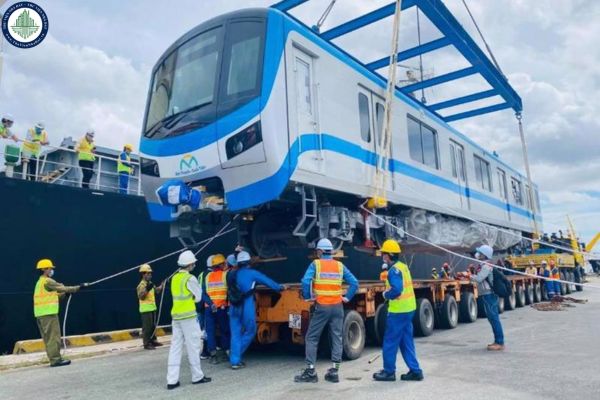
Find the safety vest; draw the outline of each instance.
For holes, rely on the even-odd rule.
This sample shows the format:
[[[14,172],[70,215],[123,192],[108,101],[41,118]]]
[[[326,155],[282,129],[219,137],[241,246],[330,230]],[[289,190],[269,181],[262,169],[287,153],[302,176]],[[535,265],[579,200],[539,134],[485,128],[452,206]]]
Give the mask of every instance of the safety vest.
[[[139,299],[139,312],[141,313],[152,312],[157,310],[155,299],[155,289],[153,288],[149,291],[148,291],[144,299]]]
[[[47,277],[41,276],[38,281],[35,287],[33,299],[34,303],[34,315],[36,318],[49,315],[57,315],[59,312],[59,292],[46,290],[45,285],[48,279]]]
[[[188,271],[178,271],[173,277],[171,281],[171,291],[173,298],[173,303],[171,311],[172,320],[180,320],[192,318],[196,318],[197,315],[194,297],[187,287],[187,283],[192,276]]]
[[[205,285],[207,294],[214,304],[218,307],[226,306],[228,305],[227,298],[227,284],[226,280],[227,272],[222,270],[216,270],[212,272],[209,272],[206,276],[206,281]]]
[[[38,134],[34,128],[29,128],[29,135],[31,136],[31,140],[26,140],[23,145],[23,151],[27,153],[31,154],[36,157],[38,156],[41,150],[41,141],[45,142],[47,138],[47,134],[45,130],[43,130]]]
[[[555,267],[551,269],[551,275],[553,279],[560,280],[560,273],[559,269]]]
[[[86,137],[82,138],[78,144],[78,160],[85,161],[95,161],[95,156],[92,152],[93,147],[94,147],[92,143],[88,142],[86,138],[84,138]]]
[[[388,310],[389,313],[408,313],[416,310],[416,301],[412,279],[409,269],[403,262],[398,262],[391,267],[394,268],[401,272],[403,281],[403,292],[397,297],[389,301]],[[386,288],[388,291],[391,287],[389,280],[386,280]]]
[[[331,305],[340,304],[342,301],[343,265],[341,262],[329,259],[318,259],[314,261],[315,269],[316,269],[312,287],[317,303],[325,305]]]
[[[121,157],[124,153],[126,158],[126,163],[130,164],[130,155],[125,152],[126,151],[122,152],[117,161],[117,167],[118,173],[122,173],[131,174],[132,170],[132,168],[124,164],[121,158]]]
[[[4,126],[0,121],[0,137],[4,138],[8,138],[10,134],[9,128]]]

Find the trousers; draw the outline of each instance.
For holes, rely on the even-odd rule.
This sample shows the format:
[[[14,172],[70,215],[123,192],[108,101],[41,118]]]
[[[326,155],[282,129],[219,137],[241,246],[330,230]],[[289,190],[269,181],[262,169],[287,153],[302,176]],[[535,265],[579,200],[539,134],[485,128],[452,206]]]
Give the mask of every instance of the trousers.
[[[179,380],[181,359],[184,345],[185,345],[192,376],[192,382],[196,382],[204,378],[204,374],[201,367],[200,354],[202,345],[201,336],[201,330],[197,322],[196,317],[182,320],[172,320],[172,339],[168,359],[167,384],[176,384]]]
[[[37,324],[41,335],[44,342],[47,355],[51,365],[61,361],[62,358],[60,353],[61,341],[61,335],[58,315],[48,315],[37,318]]]
[[[128,192],[129,174],[125,173],[119,173],[119,193],[124,194],[128,194]]]
[[[227,308],[223,309],[219,309],[214,314],[208,306],[205,310],[205,328],[207,336],[207,345],[209,353],[212,354],[216,351],[217,345],[217,327],[218,327],[220,335],[219,345],[221,349],[226,350],[230,349],[230,333],[229,335],[230,328]]]
[[[89,184],[93,176],[94,172],[93,168],[94,166],[94,161],[86,160],[79,160],[79,165],[82,171],[82,188],[89,188]]]
[[[310,319],[309,326],[305,339],[305,349],[306,363],[312,366],[316,363],[319,340],[326,325],[329,325],[329,331],[331,347],[331,360],[335,363],[340,363],[342,358],[342,335],[344,315],[343,303],[332,305],[323,305],[316,303]]]
[[[491,293],[482,296],[484,307],[486,314],[488,320],[492,328],[493,333],[494,337],[494,343],[504,345],[504,340],[503,329],[499,317],[498,302],[498,298],[496,294]]]
[[[243,304],[236,306],[230,306],[229,310],[231,338],[230,361],[232,365],[236,365],[240,363],[243,355],[255,337],[257,329],[256,324],[256,313],[254,295],[244,299]]]
[[[142,332],[143,342],[144,346],[148,345],[155,341],[156,341],[155,330],[155,319],[156,311],[148,312],[141,313],[142,327]]]
[[[414,315],[414,311],[406,313],[388,313],[382,347],[384,370],[389,373],[395,373],[396,369],[396,359],[399,348],[404,361],[411,372],[422,373],[417,359],[413,335],[413,324],[412,320]]]

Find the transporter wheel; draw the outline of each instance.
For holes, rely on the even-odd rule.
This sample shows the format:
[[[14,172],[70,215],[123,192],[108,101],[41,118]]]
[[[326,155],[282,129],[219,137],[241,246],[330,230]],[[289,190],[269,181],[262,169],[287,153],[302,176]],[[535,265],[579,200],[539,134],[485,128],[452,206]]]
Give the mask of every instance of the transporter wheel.
[[[507,302],[505,298],[498,297],[498,310],[499,314],[501,314],[505,312]]]
[[[505,310],[510,311],[515,309],[516,307],[516,295],[514,286],[510,295],[503,300],[505,300],[504,302]]]
[[[571,290],[571,293],[573,293],[576,291],[576,287],[575,283],[577,280],[576,276],[577,274],[576,270],[570,272],[570,281],[572,282],[570,286]]]
[[[581,268],[575,276],[575,282],[578,283],[582,283],[583,279],[581,270]],[[581,285],[575,285],[575,290],[578,291],[583,291],[583,286]]]
[[[566,284],[564,283],[560,283],[560,292],[561,296],[563,296],[567,293],[566,290]],[[560,272],[560,280],[564,281],[566,280],[564,272]]]
[[[456,327],[458,323],[459,312],[458,311],[458,304],[453,296],[449,294],[446,294],[440,310],[439,309],[440,315],[440,327],[444,329],[452,329]]]
[[[541,283],[542,297],[542,301],[548,301],[549,299],[548,293],[546,289],[545,280],[544,283]]]
[[[387,303],[383,303],[378,306],[376,310],[374,320],[374,338],[377,344],[381,345],[383,343],[383,339],[385,332],[386,325],[387,319]]]
[[[480,318],[485,318],[487,317],[483,301],[481,297],[478,297],[476,301],[477,305],[477,317]]]
[[[534,289],[532,284],[527,284],[525,287],[524,294],[525,300],[525,304],[528,305],[532,304],[534,301]]]
[[[522,307],[525,305],[526,301],[525,291],[522,285],[520,285],[516,287],[515,295],[516,303],[516,307]]]
[[[474,297],[473,293],[469,292],[463,292],[461,295],[461,300],[459,303],[459,321],[465,323],[471,323],[476,321],[478,316],[478,305]]]
[[[542,284],[538,283],[535,283],[533,286],[533,302],[536,303],[542,301]]]
[[[570,294],[572,291],[572,287],[570,283],[566,283],[568,284],[565,284],[565,290],[566,294]],[[571,271],[567,271],[565,274],[565,277],[567,281],[571,282],[572,280],[572,273]]]
[[[416,311],[413,318],[414,333],[418,336],[429,336],[433,333],[434,325],[434,311],[431,303],[428,299],[424,298],[417,299]]]
[[[366,337],[366,330],[364,322],[360,314],[354,310],[346,311],[344,318],[342,335],[343,343],[343,354],[347,360],[353,360],[359,358],[364,349]]]

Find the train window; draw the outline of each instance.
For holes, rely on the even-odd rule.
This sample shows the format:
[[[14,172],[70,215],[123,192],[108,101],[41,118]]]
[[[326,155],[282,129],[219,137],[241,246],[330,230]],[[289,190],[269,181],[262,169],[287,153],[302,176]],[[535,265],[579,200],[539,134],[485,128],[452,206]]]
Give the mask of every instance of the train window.
[[[514,202],[519,205],[524,205],[522,190],[521,182],[517,179],[513,177],[511,177],[511,189]]]
[[[310,69],[310,65],[306,62],[300,58],[296,58],[296,66],[297,80],[296,78],[297,94],[298,108],[303,111],[309,115],[312,115],[311,83]]]
[[[451,142],[449,146],[450,146],[450,153],[452,170],[452,174],[454,178],[458,177],[457,165],[456,158],[456,149],[455,144]]]
[[[384,105],[380,103],[376,103],[376,120],[377,138],[378,142],[376,143],[380,144],[381,142],[381,138],[383,131],[384,118],[385,110]]]
[[[369,100],[367,96],[363,93],[359,93],[358,96],[359,113],[360,123],[360,130],[362,139],[367,142],[371,142],[371,126],[369,108]]]
[[[436,169],[439,169],[437,145],[437,135],[435,131],[412,117],[408,115],[407,126],[409,145],[409,152],[412,159]]]
[[[474,155],[475,172],[476,176],[476,180],[480,187],[488,191],[492,191],[491,177],[490,168],[490,164],[486,161],[480,157],[476,155]]]

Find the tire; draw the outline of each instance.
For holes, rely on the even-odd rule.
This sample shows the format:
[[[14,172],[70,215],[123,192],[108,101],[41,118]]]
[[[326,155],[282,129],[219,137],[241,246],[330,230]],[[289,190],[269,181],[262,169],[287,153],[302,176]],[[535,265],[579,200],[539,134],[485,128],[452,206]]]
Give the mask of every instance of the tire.
[[[571,290],[571,294],[572,293],[576,292],[576,285],[574,284],[576,281],[576,274],[575,270],[570,272],[570,279],[568,279],[572,282],[570,286]]]
[[[526,300],[525,291],[522,285],[518,285],[516,288],[515,295],[515,302],[516,307],[521,307],[525,306]]]
[[[571,271],[567,271],[564,275],[565,276],[565,280],[571,282],[572,280],[572,273]],[[567,284],[565,284],[565,294],[571,294],[572,290],[571,284],[569,283]]]
[[[546,289],[546,287],[545,283],[541,283],[542,297],[542,301],[547,301],[549,300],[548,293]]]
[[[582,276],[581,269],[575,277],[575,282],[578,283],[582,283]],[[575,285],[575,290],[579,292],[583,291],[583,286],[579,285]]]
[[[377,344],[381,345],[383,342],[387,318],[387,303],[382,303],[377,307],[374,319],[374,334],[375,334],[374,338]]]
[[[505,298],[505,310],[510,311],[515,309],[516,307],[516,295],[514,287],[512,291],[512,292],[509,296]]]
[[[527,284],[525,287],[524,293],[525,297],[525,304],[528,305],[533,304],[534,300],[534,286],[531,284]]]
[[[483,301],[481,297],[478,297],[476,301],[477,305],[477,317],[480,318],[485,318],[487,317]]]
[[[461,295],[461,300],[459,304],[459,321],[465,323],[472,323],[476,321],[478,316],[478,305],[474,297],[473,293],[469,292],[463,292]]]
[[[503,298],[498,297],[498,310],[499,314],[505,313],[504,312],[506,308],[507,301]]]
[[[539,283],[534,283],[533,286],[533,302],[536,303],[540,302],[542,299],[542,285]]]
[[[459,315],[458,304],[453,296],[447,293],[439,311],[440,323],[440,327],[444,329],[453,329],[457,326],[458,322]]]
[[[363,319],[359,313],[353,310],[351,310],[346,312],[344,317],[342,334],[343,352],[344,357],[349,360],[354,360],[360,357],[364,349],[366,338],[366,328]]]
[[[562,283],[560,283],[560,292],[561,296],[564,296],[566,293],[566,284]],[[560,272],[560,280],[565,281],[565,274],[564,272]]]
[[[413,318],[414,334],[417,336],[429,336],[433,333],[434,325],[434,321],[435,317],[433,308],[430,301],[425,298],[418,298],[417,301],[417,306],[415,314]]]

